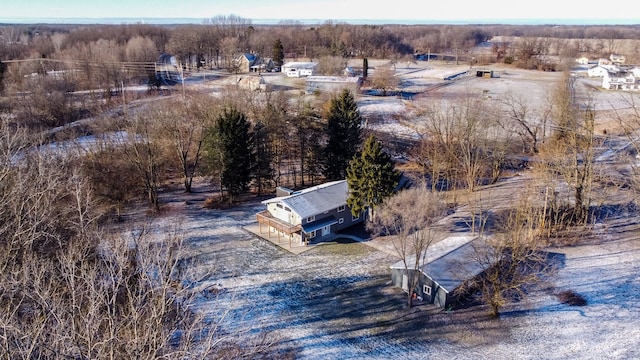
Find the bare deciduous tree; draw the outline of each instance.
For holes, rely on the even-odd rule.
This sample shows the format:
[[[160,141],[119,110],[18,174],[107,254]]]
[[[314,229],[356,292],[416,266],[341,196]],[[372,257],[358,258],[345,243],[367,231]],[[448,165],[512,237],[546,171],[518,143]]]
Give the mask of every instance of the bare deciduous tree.
[[[382,95],[386,96],[388,90],[394,89],[399,85],[400,81],[396,75],[395,64],[387,64],[383,66],[378,66],[370,77],[368,77],[372,88],[377,89],[381,89],[383,93]]]
[[[160,210],[159,195],[159,189],[161,181],[162,167],[165,163],[162,160],[162,154],[161,143],[156,140],[158,131],[155,119],[160,113],[151,112],[144,114],[138,114],[131,118],[125,120],[125,131],[116,133],[117,141],[120,145],[127,160],[131,164],[135,170],[135,175],[143,185],[145,191],[150,205],[154,211]]]
[[[555,98],[557,102],[556,111],[554,115],[556,126],[554,130],[553,138],[544,148],[541,152],[543,163],[549,165],[549,171],[560,175],[572,191],[572,201],[568,202],[573,208],[571,217],[577,222],[583,224],[587,221],[588,211],[591,200],[591,191],[595,173],[595,151],[598,140],[595,133],[595,112],[591,93],[586,95],[584,104],[579,104],[574,92],[574,79],[567,74],[558,85]]]
[[[522,96],[517,96],[512,93],[508,93],[504,96],[503,103],[506,109],[506,117],[497,116],[498,122],[505,130],[513,130],[521,139],[523,152],[536,154],[539,150],[539,145],[542,140],[545,133],[544,128],[546,124],[547,117],[545,111],[541,114],[537,114],[529,102]]]
[[[527,287],[539,283],[544,276],[552,269],[547,262],[547,255],[542,250],[545,244],[542,237],[541,221],[542,215],[539,198],[526,193],[520,200],[516,207],[510,209],[496,220],[497,224],[491,233],[483,225],[480,231],[478,240],[474,241],[474,261],[479,266],[480,274],[466,274],[472,278],[457,290],[460,294],[479,290],[482,301],[490,307],[492,315],[498,316],[501,309],[512,300],[525,296]],[[480,223],[486,224],[485,220]]]
[[[67,154],[22,148],[26,132],[14,129],[7,131],[3,122],[0,133],[0,284],[0,349],[5,358],[15,359],[54,358],[133,358],[146,359],[169,358],[228,358],[257,357],[269,349],[271,337],[261,335],[246,344],[238,344],[235,336],[239,332],[220,329],[227,312],[222,306],[214,314],[204,314],[196,306],[200,292],[192,283],[197,280],[191,272],[179,226],[166,230],[162,236],[143,229],[131,231],[129,235],[114,234],[114,229],[102,228],[91,182],[77,170],[76,158]]]
[[[500,143],[496,137],[499,133],[491,130],[495,128],[495,120],[483,100],[478,97],[469,94],[462,99],[454,101],[446,101],[427,108],[425,112],[426,124],[418,130],[423,134],[423,139],[429,143],[423,145],[423,149],[434,156],[430,159],[423,159],[422,163],[431,163],[432,175],[436,175],[435,170],[440,171],[439,178],[433,178],[432,181],[438,181],[442,176],[448,188],[457,187],[458,183],[463,183],[469,191],[473,191],[494,168],[494,160],[499,161],[502,154]],[[437,165],[436,161],[444,161]]]
[[[158,141],[168,142],[169,157],[176,159],[183,181],[185,192],[191,192],[194,177],[198,170],[202,156],[205,128],[212,125],[215,118],[216,106],[213,102],[206,98],[197,96],[192,96],[186,99],[175,102],[170,102],[162,106],[162,112],[157,113],[156,121],[159,127]]]
[[[377,232],[392,237],[392,243],[396,252],[404,264],[404,270],[408,280],[406,292],[408,290],[407,306],[411,307],[413,303],[413,296],[420,278],[420,271],[426,264],[429,248],[437,239],[437,231],[434,227],[435,223],[446,214],[446,209],[438,194],[430,191],[422,185],[415,188],[402,191],[385,201],[378,209],[375,219],[366,226]]]

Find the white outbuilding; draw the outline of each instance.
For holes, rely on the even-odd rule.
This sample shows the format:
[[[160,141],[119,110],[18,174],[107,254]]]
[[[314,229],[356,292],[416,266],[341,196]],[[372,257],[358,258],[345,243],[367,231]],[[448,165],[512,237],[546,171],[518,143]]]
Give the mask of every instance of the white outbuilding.
[[[302,77],[311,76],[315,75],[318,64],[314,62],[290,62],[282,65],[282,73],[289,77]]]

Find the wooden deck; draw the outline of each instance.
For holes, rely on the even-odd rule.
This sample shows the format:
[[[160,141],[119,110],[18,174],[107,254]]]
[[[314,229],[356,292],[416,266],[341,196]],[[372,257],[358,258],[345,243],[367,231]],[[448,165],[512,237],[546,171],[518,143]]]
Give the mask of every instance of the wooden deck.
[[[289,240],[289,246],[291,247],[294,240],[294,234],[298,233],[302,231],[301,225],[292,225],[286,222],[281,220],[274,217],[266,210],[256,214],[256,218],[258,222],[259,232],[262,237],[263,231],[263,225],[266,225],[267,235],[270,239],[272,233],[275,232],[278,238],[279,243],[283,233],[284,234],[285,240]]]

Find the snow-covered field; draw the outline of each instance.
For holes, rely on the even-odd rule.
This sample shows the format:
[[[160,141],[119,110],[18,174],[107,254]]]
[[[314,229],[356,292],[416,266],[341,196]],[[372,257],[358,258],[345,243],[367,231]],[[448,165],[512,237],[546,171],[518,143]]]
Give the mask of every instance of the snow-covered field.
[[[223,328],[231,332],[239,332],[238,342],[252,341],[260,332],[275,341],[274,348],[295,358],[314,359],[393,359],[397,358],[472,359],[629,359],[640,357],[640,263],[639,225],[635,209],[622,208],[607,221],[596,225],[592,236],[573,246],[550,249],[564,256],[564,263],[550,282],[536,290],[523,303],[508,305],[500,319],[488,318],[486,308],[479,306],[452,312],[444,312],[427,305],[419,305],[410,311],[405,308],[405,294],[390,285],[390,267],[398,258],[365,243],[335,243],[322,245],[299,255],[294,255],[244,230],[243,226],[255,221],[254,213],[262,209],[257,200],[225,211],[202,209],[200,200],[206,193],[187,195],[176,192],[162,196],[195,196],[194,200],[165,203],[166,215],[156,219],[155,227],[179,225],[186,239],[186,251],[197,261],[191,272],[192,279],[199,279],[198,288],[203,290],[212,287],[223,291],[216,297],[202,296],[199,303],[200,310],[218,318],[224,312]],[[554,295],[563,290],[573,290],[587,298],[588,306],[574,307],[561,303]],[[510,192],[529,177],[523,176],[505,180],[504,191]]]
[[[556,274],[520,303],[508,305],[499,319],[489,318],[486,307],[478,306],[448,313],[427,305],[419,305],[410,310],[405,309],[405,293],[390,286],[390,265],[397,261],[378,239],[371,243],[333,243],[320,246],[298,255],[294,255],[244,230],[242,226],[255,222],[255,213],[263,209],[257,200],[226,210],[202,209],[202,200],[209,194],[206,190],[188,195],[177,191],[163,194],[165,215],[156,218],[151,226],[162,228],[178,224],[186,240],[186,251],[195,262],[190,274],[201,290],[217,288],[219,296],[202,296],[198,304],[200,310],[217,319],[224,314],[223,329],[237,334],[240,343],[251,342],[260,334],[267,334],[283,357],[310,359],[627,359],[640,358],[640,222],[635,207],[626,207],[623,200],[612,215],[596,224],[591,235],[570,246],[550,249],[565,259]],[[427,95],[435,97],[470,89],[487,90],[493,102],[508,92],[517,92],[542,104],[559,74],[503,69],[498,79],[474,78],[452,84]],[[412,106],[412,101],[391,97],[362,97],[357,100],[364,116],[377,118],[367,126],[414,137],[414,130],[396,122]],[[407,64],[404,74],[413,86],[428,86],[438,78],[458,69],[412,69],[416,64]],[[513,201],[514,192],[525,187],[528,176],[518,176],[503,180],[485,195]],[[586,298],[588,304],[582,308],[561,303],[554,295],[564,290],[573,290]],[[600,92],[605,104],[614,104],[620,93]]]

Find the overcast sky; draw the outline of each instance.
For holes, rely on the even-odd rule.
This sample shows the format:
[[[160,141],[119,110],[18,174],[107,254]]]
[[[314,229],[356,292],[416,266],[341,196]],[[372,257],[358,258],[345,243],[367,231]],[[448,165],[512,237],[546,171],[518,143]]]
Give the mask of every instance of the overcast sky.
[[[0,7],[0,20],[27,18],[128,18],[136,19],[163,18],[186,18],[203,19],[221,15],[233,14],[250,19],[290,19],[349,20],[353,19],[422,21],[501,22],[505,20],[550,20],[575,20],[579,19],[600,20],[604,23],[640,23],[640,15],[637,11],[637,5],[631,5],[627,12],[622,5],[613,7],[603,6],[601,1],[547,0],[522,1],[506,0],[484,0],[480,1],[464,0],[451,1],[443,0],[263,0],[80,0],[5,0]]]

